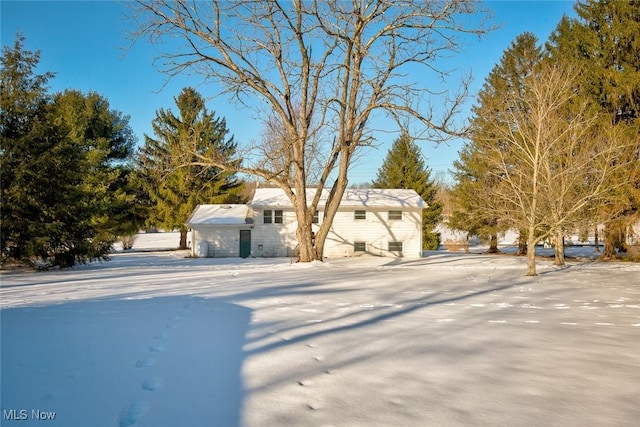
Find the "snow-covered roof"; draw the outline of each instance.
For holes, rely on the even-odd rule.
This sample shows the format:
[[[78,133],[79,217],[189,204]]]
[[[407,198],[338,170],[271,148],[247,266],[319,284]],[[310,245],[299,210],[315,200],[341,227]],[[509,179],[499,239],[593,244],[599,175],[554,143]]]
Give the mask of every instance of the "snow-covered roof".
[[[386,207],[409,208],[425,208],[426,204],[415,190],[405,189],[347,189],[344,194],[341,203],[341,207]],[[252,202],[249,204],[254,207],[292,207],[291,202],[282,189],[278,188],[256,188]],[[309,204],[312,200],[316,193],[316,188],[307,188],[307,198]],[[324,205],[330,190],[324,189],[320,201],[320,206]]]
[[[212,204],[210,205],[198,205],[190,217],[187,221],[187,225],[239,225],[251,223],[249,211],[249,206],[242,204]]]

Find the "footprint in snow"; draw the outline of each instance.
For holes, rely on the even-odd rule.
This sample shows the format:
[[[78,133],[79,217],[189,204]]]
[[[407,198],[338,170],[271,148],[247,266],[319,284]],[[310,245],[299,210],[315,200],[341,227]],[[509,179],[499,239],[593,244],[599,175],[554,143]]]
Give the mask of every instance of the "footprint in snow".
[[[139,368],[146,368],[150,367],[154,365],[155,361],[153,358],[142,358],[144,359],[139,359],[135,364],[136,367]]]
[[[119,418],[119,427],[126,427],[131,426],[137,424],[140,419],[148,412],[149,408],[149,404],[146,402],[136,402],[125,407],[121,412]]]
[[[144,391],[154,391],[159,389],[162,385],[162,381],[158,378],[152,377],[154,378],[149,378],[142,381],[141,385]]]
[[[154,336],[153,337],[154,340],[161,340],[167,338],[168,335],[166,331],[164,331],[159,333]]]
[[[149,347],[149,351],[152,352],[163,352],[165,348],[164,345],[165,344],[160,343],[158,344],[156,344]]]

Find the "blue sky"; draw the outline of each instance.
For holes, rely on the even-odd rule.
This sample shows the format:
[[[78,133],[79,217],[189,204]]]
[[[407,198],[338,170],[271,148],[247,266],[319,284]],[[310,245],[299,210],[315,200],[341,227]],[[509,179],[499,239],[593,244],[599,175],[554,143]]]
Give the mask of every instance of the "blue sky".
[[[130,123],[141,144],[144,134],[151,134],[151,122],[159,108],[175,108],[174,98],[184,86],[194,86],[206,97],[213,95],[215,87],[199,85],[201,80],[193,76],[185,76],[174,79],[165,85],[167,79],[154,68],[153,60],[157,53],[156,48],[140,41],[132,46],[126,35],[132,23],[123,16],[129,10],[123,2],[109,1],[9,1],[1,0],[0,5],[0,34],[2,45],[12,45],[18,30],[25,36],[27,50],[41,50],[40,72],[49,71],[56,73],[56,77],[50,81],[51,92],[56,92],[69,88],[84,91],[95,91],[109,99],[111,107],[131,117]],[[467,47],[457,58],[458,66],[471,71],[474,77],[473,91],[482,87],[484,79],[516,36],[526,31],[534,33],[542,43],[546,40],[564,14],[574,16],[573,1],[490,1],[485,4],[495,13],[494,22],[503,26]],[[259,139],[261,126],[251,119],[252,112],[234,107],[223,98],[216,98],[208,102],[208,108],[226,119],[231,134],[241,143]],[[350,183],[364,183],[373,180],[391,144],[398,134],[382,135],[379,147],[371,150],[351,169]],[[457,157],[462,141],[455,141],[447,145],[422,144],[422,149],[428,167],[436,174],[445,173]]]

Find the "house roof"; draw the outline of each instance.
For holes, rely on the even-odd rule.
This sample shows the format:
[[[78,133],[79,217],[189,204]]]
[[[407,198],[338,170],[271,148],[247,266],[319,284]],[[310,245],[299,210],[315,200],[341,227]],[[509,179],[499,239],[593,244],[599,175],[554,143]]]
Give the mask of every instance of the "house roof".
[[[251,216],[249,212],[250,208],[244,204],[214,204],[209,205],[198,205],[186,223],[188,225],[242,225],[251,223]]]
[[[409,208],[425,208],[426,204],[415,190],[405,189],[347,189],[343,196],[340,207],[349,207],[353,208],[358,207],[386,207]],[[257,207],[292,207],[291,202],[282,189],[278,188],[257,188],[250,206]],[[314,187],[307,189],[307,200],[309,204],[312,200],[317,190]],[[320,201],[320,207],[325,203],[329,193],[329,191],[324,188]]]

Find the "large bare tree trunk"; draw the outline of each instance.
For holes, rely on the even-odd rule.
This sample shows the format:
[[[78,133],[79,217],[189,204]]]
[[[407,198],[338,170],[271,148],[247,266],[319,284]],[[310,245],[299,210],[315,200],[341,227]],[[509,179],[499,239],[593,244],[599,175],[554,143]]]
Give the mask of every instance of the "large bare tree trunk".
[[[319,259],[316,253],[315,247],[313,245],[312,230],[309,224],[299,222],[296,233],[298,241],[298,258],[300,262],[310,262]]]
[[[341,159],[338,170],[338,177],[330,191],[324,209],[324,217],[321,225],[315,236],[315,241],[316,259],[321,260],[323,259],[324,248],[325,242],[337,211],[340,205],[341,200],[348,185],[348,169],[352,152],[348,147],[341,149],[340,155]]]

